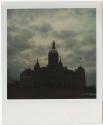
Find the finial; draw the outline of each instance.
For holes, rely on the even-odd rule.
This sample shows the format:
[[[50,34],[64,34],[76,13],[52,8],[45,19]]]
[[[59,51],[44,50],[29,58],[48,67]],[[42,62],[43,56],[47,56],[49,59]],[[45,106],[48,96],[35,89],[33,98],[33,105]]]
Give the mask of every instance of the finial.
[[[52,49],[55,49],[55,41],[53,39]]]
[[[37,62],[36,62],[38,65],[39,61],[37,57]]]

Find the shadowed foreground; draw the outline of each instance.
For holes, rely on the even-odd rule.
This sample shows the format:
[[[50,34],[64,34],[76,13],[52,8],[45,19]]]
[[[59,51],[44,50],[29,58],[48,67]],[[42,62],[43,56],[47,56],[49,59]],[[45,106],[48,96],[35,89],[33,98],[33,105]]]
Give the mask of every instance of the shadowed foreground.
[[[69,88],[54,88],[56,89],[52,88],[53,89],[49,88],[31,88],[15,87],[8,87],[7,96],[8,99],[84,99],[82,98],[87,99],[89,99],[96,98],[95,90],[88,89],[82,90],[84,89],[77,89],[73,88],[75,89]]]
[[[68,69],[67,66],[64,66],[57,50],[55,45],[55,41],[53,40],[52,46],[50,51],[48,53],[48,64],[44,67],[40,67],[40,65],[38,59],[37,60],[36,64],[34,65],[34,69],[27,69],[27,68],[22,72],[20,74],[20,81],[12,81],[12,83],[9,83],[8,81],[8,89],[7,98],[10,99],[71,99],[90,98],[96,98],[96,94],[95,88],[87,88],[86,83],[85,74],[85,70],[81,65],[79,66],[74,70]]]

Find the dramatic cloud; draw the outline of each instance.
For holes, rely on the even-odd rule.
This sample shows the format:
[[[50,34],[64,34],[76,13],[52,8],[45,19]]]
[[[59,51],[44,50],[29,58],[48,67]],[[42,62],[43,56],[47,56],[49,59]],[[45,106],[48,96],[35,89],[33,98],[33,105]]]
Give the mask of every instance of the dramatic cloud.
[[[70,37],[75,37],[76,33],[74,31],[68,30],[63,30],[65,31],[55,32],[57,31],[52,32],[52,36],[55,37],[59,38],[60,39],[67,39],[65,38],[70,39]]]
[[[33,69],[37,59],[38,57],[41,67],[46,66],[48,62],[48,53],[51,48],[52,41],[55,40],[57,49],[62,60],[64,66],[66,66],[71,69],[75,70],[80,64],[80,57],[82,57],[82,64],[85,69],[86,73],[86,77],[87,85],[92,85],[96,86],[96,10],[93,8],[90,9],[86,8],[79,9],[79,8],[74,9],[70,8],[72,9],[8,9],[7,12],[7,31],[8,53],[8,78],[9,80],[14,79],[19,79],[20,72],[22,72],[25,68],[29,68]]]

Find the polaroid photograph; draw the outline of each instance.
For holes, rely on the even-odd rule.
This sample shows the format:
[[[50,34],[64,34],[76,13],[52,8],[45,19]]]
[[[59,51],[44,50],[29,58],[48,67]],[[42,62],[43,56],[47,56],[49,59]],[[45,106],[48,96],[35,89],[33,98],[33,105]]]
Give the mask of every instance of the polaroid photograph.
[[[3,86],[4,109],[5,115],[4,123],[9,125],[26,124],[32,119],[31,125],[35,124],[39,124],[43,122],[55,124],[76,123],[101,123],[102,119],[102,73],[101,68],[103,68],[102,63],[102,32],[101,27],[102,23],[101,18],[101,8],[100,3],[85,3],[77,2],[79,3],[71,2],[73,3],[65,2],[19,2],[15,3],[12,2],[3,4],[2,14],[3,30],[3,60],[6,62],[3,68],[4,79]],[[21,116],[27,112],[31,113],[27,115],[21,120]],[[12,121],[12,115],[14,118]],[[26,118],[25,122],[23,120]],[[15,115],[13,116],[14,111]],[[45,113],[45,116],[42,115]],[[18,119],[18,122],[15,121]],[[40,123],[39,118],[41,121]]]
[[[7,95],[8,99],[61,99],[92,98],[96,98],[96,8],[61,8],[57,9],[8,9],[7,12],[7,91]]]

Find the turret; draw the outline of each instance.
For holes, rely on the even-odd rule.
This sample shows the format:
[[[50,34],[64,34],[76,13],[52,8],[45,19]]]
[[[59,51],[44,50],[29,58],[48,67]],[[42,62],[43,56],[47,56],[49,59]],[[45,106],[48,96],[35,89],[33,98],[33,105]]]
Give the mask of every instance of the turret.
[[[59,61],[59,66],[62,67],[63,65],[61,59],[61,57]]]
[[[34,71],[38,70],[39,68],[40,70],[40,67],[38,59],[37,60],[37,61],[34,67]]]
[[[85,69],[81,66],[79,66],[76,70],[76,80],[78,87],[83,88],[87,87],[86,86],[85,73]]]

